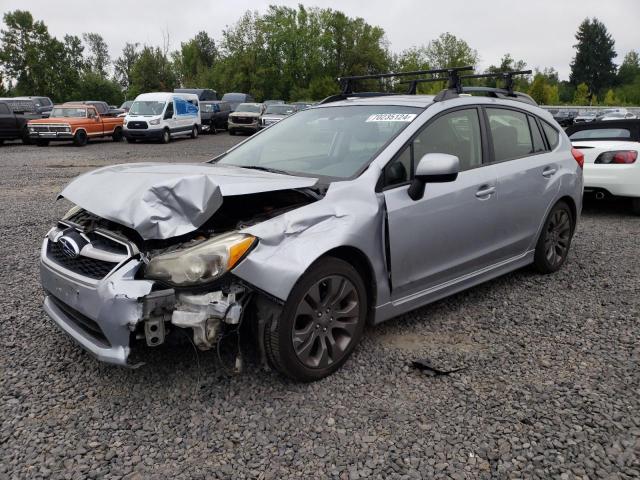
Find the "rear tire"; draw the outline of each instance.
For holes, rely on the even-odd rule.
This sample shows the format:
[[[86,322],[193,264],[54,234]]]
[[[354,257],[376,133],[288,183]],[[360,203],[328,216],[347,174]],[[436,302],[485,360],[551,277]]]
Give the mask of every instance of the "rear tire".
[[[299,280],[292,290],[281,312],[266,325],[264,335],[265,353],[270,364],[280,373],[294,380],[305,382],[320,380],[338,370],[346,361],[362,337],[368,311],[367,294],[364,282],[354,267],[340,259],[329,257],[323,259],[310,268]]]
[[[534,266],[537,271],[544,274],[552,273],[558,271],[565,262],[569,252],[571,242],[575,227],[575,221],[572,210],[565,201],[559,201],[551,210],[544,224],[536,246],[534,260]]]
[[[84,146],[86,145],[88,140],[86,132],[82,130],[78,130],[75,134],[73,138],[73,142],[75,146]]]
[[[633,198],[631,202],[631,206],[632,212],[636,215],[640,215],[640,198]]]
[[[123,133],[121,128],[116,128],[113,133],[112,136],[112,140],[115,142],[121,142],[123,138]]]
[[[169,130],[167,129],[166,128],[163,132],[161,139],[162,144],[166,144],[170,143],[171,139],[171,135]]]
[[[196,125],[194,125],[191,132],[190,136],[192,139],[196,139],[197,138],[199,133],[198,128]]]

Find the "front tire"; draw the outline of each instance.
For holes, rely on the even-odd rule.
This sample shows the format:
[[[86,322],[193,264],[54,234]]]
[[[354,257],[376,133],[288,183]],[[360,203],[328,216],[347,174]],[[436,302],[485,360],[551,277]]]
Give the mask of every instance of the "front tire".
[[[75,146],[84,146],[87,144],[87,140],[88,140],[86,132],[82,130],[78,130],[75,134],[73,138],[73,142]]]
[[[536,246],[534,260],[534,267],[541,273],[546,274],[555,272],[559,270],[565,262],[569,252],[572,237],[574,232],[575,222],[572,211],[565,201],[560,201],[553,207],[545,221],[544,225]]]
[[[171,135],[169,130],[167,129],[166,128],[163,132],[161,139],[162,144],[166,144],[170,143],[171,139]]]
[[[123,133],[121,128],[116,128],[113,133],[112,136],[112,140],[115,142],[121,142],[123,138]]]
[[[21,138],[23,144],[26,145],[31,145],[33,142],[31,140],[29,132],[27,127],[25,126],[22,131]]]
[[[333,373],[344,364],[362,337],[368,309],[367,294],[363,280],[353,266],[340,259],[328,257],[316,263],[302,276],[291,292],[278,318],[272,319],[270,324],[265,329],[265,349],[268,361],[280,373],[294,380],[307,382],[319,380]]]

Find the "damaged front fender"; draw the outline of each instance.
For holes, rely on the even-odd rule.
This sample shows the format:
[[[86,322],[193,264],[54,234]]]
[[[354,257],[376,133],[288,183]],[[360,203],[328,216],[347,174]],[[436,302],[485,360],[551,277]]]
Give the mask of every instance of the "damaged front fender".
[[[330,185],[323,200],[304,206],[262,223],[247,228],[241,231],[259,237],[258,246],[232,271],[235,275],[272,296],[284,302],[297,281],[316,260],[331,250],[342,247],[357,247],[369,260],[374,276],[373,281],[376,285],[376,297],[382,299],[388,298],[389,292],[383,253],[384,239],[383,223],[384,206],[383,199],[367,186],[371,184],[365,181],[356,183],[348,182],[335,182]],[[362,190],[354,193],[354,189]]]

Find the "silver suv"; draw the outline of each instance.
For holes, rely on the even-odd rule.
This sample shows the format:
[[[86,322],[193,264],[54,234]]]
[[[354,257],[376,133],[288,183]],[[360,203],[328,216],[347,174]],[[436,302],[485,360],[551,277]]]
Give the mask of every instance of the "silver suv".
[[[215,349],[223,336],[252,330],[262,359],[283,374],[299,381],[319,380],[337,370],[355,349],[365,328],[531,263],[542,273],[556,272],[565,262],[582,204],[582,158],[550,115],[521,94],[497,88],[479,97],[461,94],[473,90],[456,85],[435,97],[419,95],[360,96],[348,91],[288,117],[205,164],[128,164],[97,169],[74,180],[60,194],[76,205],[47,235],[42,245],[41,268],[45,312],[71,337],[101,361],[131,366],[130,352],[142,343],[155,348],[178,330],[186,329],[199,349]]]

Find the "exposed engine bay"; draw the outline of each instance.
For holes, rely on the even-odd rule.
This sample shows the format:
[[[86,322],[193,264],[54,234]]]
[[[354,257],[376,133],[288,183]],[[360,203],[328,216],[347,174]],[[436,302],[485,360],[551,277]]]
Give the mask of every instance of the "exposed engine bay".
[[[81,250],[87,245],[115,254],[118,247],[117,243],[109,244],[109,238],[132,246],[129,250],[141,263],[134,277],[143,281],[148,264],[159,256],[192,248],[218,237],[268,220],[323,198],[321,190],[305,188],[301,190],[284,190],[225,197],[219,209],[198,229],[181,236],[167,239],[143,239],[136,230],[100,217],[78,207],[71,210],[47,236],[51,246],[56,246],[61,238],[76,238]],[[239,334],[239,329],[249,303],[254,295],[254,288],[227,272],[209,284],[181,287],[156,281],[149,293],[138,298],[140,315],[138,321],[129,321],[128,326],[133,338],[145,342],[148,347],[162,346],[174,329],[191,330],[191,341],[200,350],[219,349],[221,339],[229,330]],[[238,351],[236,367],[242,366],[242,359]]]

